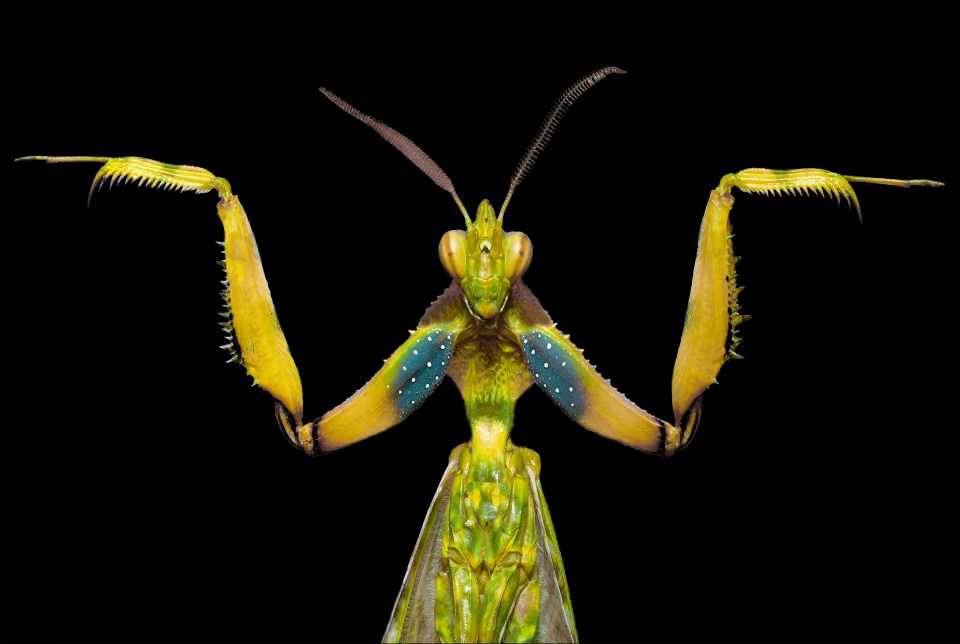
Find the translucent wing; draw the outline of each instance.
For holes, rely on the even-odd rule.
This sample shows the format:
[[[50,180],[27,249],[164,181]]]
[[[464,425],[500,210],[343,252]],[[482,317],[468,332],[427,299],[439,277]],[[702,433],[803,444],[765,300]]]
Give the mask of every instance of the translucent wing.
[[[396,601],[390,622],[383,638],[383,642],[436,642],[435,612],[434,614],[436,579],[441,554],[443,521],[446,516],[452,484],[455,477],[457,460],[453,459],[448,465],[433,500],[423,525],[400,592]]]
[[[501,637],[506,641],[530,639],[523,616],[529,609],[521,605],[527,602],[539,612],[539,619],[536,625],[536,641],[577,642],[575,623],[565,575],[556,536],[539,481],[533,471],[527,466],[526,474],[533,497],[531,505],[534,509],[537,538],[537,572],[535,577],[518,596]],[[383,640],[385,642],[437,642],[435,608],[437,576],[442,554],[442,536],[452,490],[457,473],[457,459],[453,459],[448,466],[435,495],[422,528]]]
[[[531,487],[536,489],[535,501],[538,538],[538,564],[540,588],[540,614],[537,632],[537,642],[574,642],[578,641],[569,593],[559,548],[553,526],[540,483],[533,471],[528,466],[527,473]]]

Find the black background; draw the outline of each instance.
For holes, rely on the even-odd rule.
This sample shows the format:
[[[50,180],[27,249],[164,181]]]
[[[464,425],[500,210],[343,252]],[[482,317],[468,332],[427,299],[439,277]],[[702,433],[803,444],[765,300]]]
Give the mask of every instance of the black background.
[[[360,42],[335,51],[270,49],[249,33],[211,30],[206,48],[181,31],[154,42],[123,35],[86,49],[40,42],[18,49],[10,77],[9,158],[29,154],[135,155],[205,167],[229,180],[250,215],[281,322],[301,372],[309,419],[338,404],[371,376],[448,282],[435,253],[442,232],[463,224],[453,201],[371,131],[330,105],[315,88],[323,85],[412,138],[446,170],[471,212],[484,197],[499,206],[517,161],[561,90],[595,68],[614,63],[630,73],[601,82],[574,106],[506,212],[506,227],[529,233],[537,252],[526,280],[561,328],[620,390],[654,414],[670,416],[670,381],[704,204],[722,174],[747,167],[822,167],[848,174],[950,180],[954,173],[956,103],[946,96],[957,77],[932,19],[851,34],[841,25],[824,25],[796,37],[748,25],[677,37],[646,28],[643,37],[569,49],[562,38],[533,47],[445,33],[413,52],[400,34],[384,32],[375,64],[363,59]],[[290,447],[274,422],[271,399],[220,351],[217,198],[120,188],[85,201],[95,165],[9,164],[5,231],[8,420],[2,435],[5,612],[2,639],[225,641],[375,640],[385,627],[419,529],[451,449],[470,436],[457,390],[448,382],[402,426],[340,452],[312,460]],[[689,448],[669,461],[647,456],[579,429],[534,389],[518,403],[513,439],[542,455],[542,480],[563,554],[582,640],[931,640],[955,638],[956,534],[946,526],[957,505],[950,395],[954,357],[948,220],[956,216],[955,188],[904,189],[858,186],[864,225],[845,207],[821,200],[739,196],[733,215],[745,313],[743,361],[726,365],[706,396],[700,433]]]

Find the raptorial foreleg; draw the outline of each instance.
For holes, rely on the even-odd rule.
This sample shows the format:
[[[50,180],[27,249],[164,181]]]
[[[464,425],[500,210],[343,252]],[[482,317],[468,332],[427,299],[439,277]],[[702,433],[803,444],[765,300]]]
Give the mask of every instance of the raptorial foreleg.
[[[749,169],[724,176],[716,189],[712,191],[702,221],[689,301],[682,335],[674,370],[672,385],[674,422],[680,431],[680,448],[690,440],[699,422],[702,396],[705,389],[715,382],[720,368],[727,360],[741,357],[735,352],[740,341],[737,335],[737,325],[750,317],[740,313],[737,296],[742,289],[737,282],[736,264],[739,258],[733,254],[731,226],[728,218],[734,202],[731,190],[735,187],[745,192],[776,194],[833,196],[839,202],[842,196],[861,216],[859,202],[850,182],[862,182],[904,187],[915,186],[940,186],[939,182],[924,180],[900,180],[847,176],[819,169],[778,170]]]
[[[276,402],[277,416],[292,442],[298,444],[294,430],[302,425],[303,397],[300,377],[277,317],[252,229],[238,197],[234,195],[228,182],[199,167],[167,164],[139,157],[123,157],[119,158],[80,156],[57,157],[33,156],[22,160],[42,160],[50,163],[69,162],[99,162],[104,164],[97,173],[92,184],[89,197],[107,181],[111,187],[118,182],[135,182],[140,186],[205,193],[216,190],[220,198],[217,210],[224,229],[223,253],[225,258],[220,262],[226,273],[223,294],[226,311],[221,314],[225,319],[221,324],[227,334],[227,343],[221,347],[231,352],[230,362],[239,361],[258,385],[272,395]]]
[[[200,167],[171,165],[139,157],[114,158],[82,156],[60,157],[34,156],[22,160],[43,160],[49,162],[99,162],[104,164],[95,176],[90,195],[107,181],[112,186],[118,181],[136,181],[138,185],[203,193],[216,190],[220,198],[217,208],[224,230],[224,259],[221,263],[226,273],[223,295],[226,305],[222,325],[229,337],[223,347],[231,352],[230,362],[239,361],[258,385],[274,397],[277,421],[292,444],[310,454],[339,449],[392,427],[412,413],[433,393],[446,372],[458,333],[471,321],[457,286],[451,286],[424,314],[417,329],[394,353],[374,376],[350,398],[314,421],[303,423],[303,395],[300,377],[277,317],[252,229],[238,197],[233,194],[227,181]]]

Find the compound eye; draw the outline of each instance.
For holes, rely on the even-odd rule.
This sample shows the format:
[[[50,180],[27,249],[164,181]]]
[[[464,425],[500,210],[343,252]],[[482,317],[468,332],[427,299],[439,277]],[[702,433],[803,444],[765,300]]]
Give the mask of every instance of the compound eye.
[[[532,243],[529,237],[525,234],[521,232],[512,232],[506,234],[504,239],[505,255],[505,273],[508,280],[513,283],[524,274],[530,265],[532,258]]]
[[[451,277],[458,282],[462,281],[466,275],[467,266],[466,255],[466,232],[457,230],[451,230],[444,234],[439,245],[439,253],[442,265]]]

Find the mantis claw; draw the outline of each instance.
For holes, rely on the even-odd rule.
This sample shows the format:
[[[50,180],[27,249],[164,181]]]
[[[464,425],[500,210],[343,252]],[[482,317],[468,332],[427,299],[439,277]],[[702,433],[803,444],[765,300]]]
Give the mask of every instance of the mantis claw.
[[[849,182],[869,183],[901,187],[922,186],[942,186],[941,182],[926,180],[901,180],[843,175],[820,169],[775,170],[752,168],[724,176],[711,195],[703,218],[686,319],[674,370],[673,385],[673,409],[678,426],[688,425],[686,419],[694,404],[698,405],[705,389],[715,382],[717,373],[726,360],[743,358],[736,351],[742,340],[737,334],[737,325],[750,319],[750,315],[740,314],[737,298],[743,287],[737,284],[735,266],[740,258],[733,255],[732,236],[729,215],[733,205],[732,188],[767,195],[808,195],[833,196],[839,205],[842,197],[863,223],[858,197]]]

